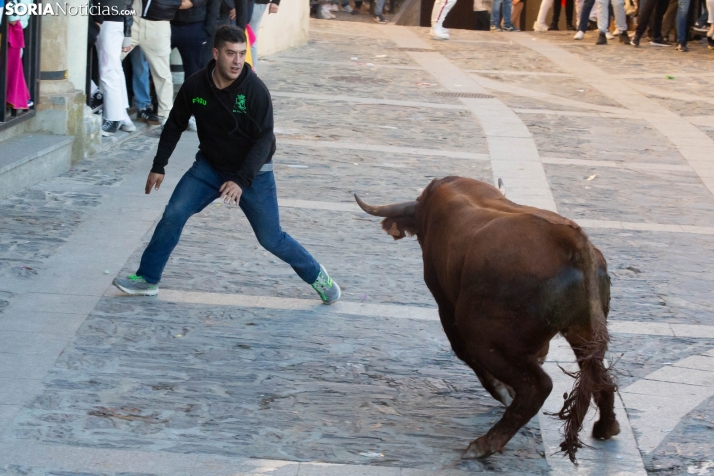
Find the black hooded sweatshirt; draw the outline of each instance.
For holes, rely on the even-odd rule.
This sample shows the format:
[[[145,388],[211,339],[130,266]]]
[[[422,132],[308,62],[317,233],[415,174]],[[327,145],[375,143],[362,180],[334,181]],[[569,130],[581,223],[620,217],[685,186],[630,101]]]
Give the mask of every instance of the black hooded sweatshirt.
[[[263,165],[270,162],[275,151],[275,143],[272,102],[267,88],[252,70],[249,64],[245,64],[238,78],[226,89],[218,89],[213,80],[212,75],[216,62],[212,59],[205,69],[199,71],[185,80],[179,91],[163,129],[151,172],[165,174],[164,169],[191,116],[195,116],[200,149],[209,164],[219,171],[232,175],[235,182],[242,188],[250,187],[255,177]]]

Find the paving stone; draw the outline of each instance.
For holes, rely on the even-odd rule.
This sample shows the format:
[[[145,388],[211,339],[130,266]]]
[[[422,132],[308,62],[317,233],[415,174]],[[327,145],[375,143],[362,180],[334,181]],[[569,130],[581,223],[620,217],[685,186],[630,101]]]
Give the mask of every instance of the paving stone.
[[[417,107],[397,107],[390,105],[360,104],[276,97],[274,103],[278,133],[286,139],[311,140],[330,140],[382,145],[433,148],[480,153],[487,153],[485,138],[472,114],[467,110],[421,109]],[[453,130],[462,127],[463,121],[468,121],[471,132],[467,134],[451,134]],[[281,90],[290,90],[286,84]],[[314,107],[317,103],[322,107]],[[277,150],[281,150],[279,142]]]
[[[73,346],[65,351],[52,373],[48,375],[44,392],[20,413],[13,428],[15,437],[36,439],[48,443],[99,448],[163,451],[294,460],[431,468],[456,466],[468,469],[504,469],[528,460],[533,472],[546,472],[537,421],[527,424],[509,444],[507,452],[492,461],[463,462],[458,458],[471,439],[486,431],[504,410],[480,386],[469,368],[454,359],[438,322],[340,316],[300,311],[248,310],[179,305],[148,299],[103,298],[96,311],[81,328]],[[404,344],[394,348],[395,339]]]

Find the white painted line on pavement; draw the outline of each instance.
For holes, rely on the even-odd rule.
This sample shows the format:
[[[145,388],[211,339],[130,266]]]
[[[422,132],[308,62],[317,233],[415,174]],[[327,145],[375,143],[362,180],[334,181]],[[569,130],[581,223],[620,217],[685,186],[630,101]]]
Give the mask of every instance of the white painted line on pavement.
[[[287,133],[276,132],[280,144],[309,147],[324,148],[331,148],[347,150],[374,151],[400,154],[405,155],[434,156],[469,160],[490,161],[489,153],[472,153],[468,152],[396,146],[387,146],[352,142],[309,140],[289,139],[281,137],[292,135]],[[663,163],[611,161],[605,160],[573,159],[549,157],[542,157],[541,162],[545,164],[596,167],[617,168],[647,171],[677,171],[694,173],[693,169],[688,165],[669,164]],[[592,113],[596,116],[601,113]],[[519,110],[514,109],[517,113]]]
[[[626,109],[617,107],[600,105],[571,99],[525,88],[519,87],[510,83],[505,83],[474,74],[472,74],[473,79],[475,80],[488,90],[504,92],[505,93],[551,103],[563,106],[574,107],[578,108],[623,115],[632,113]]]
[[[438,309],[431,307],[362,303],[342,300],[330,306],[323,305],[318,299],[304,299],[234,294],[182,291],[162,288],[157,299],[161,301],[178,303],[255,308],[325,312],[360,316],[439,321]],[[612,320],[607,323],[610,333],[714,339],[714,326],[673,324],[679,331],[675,333],[669,324],[657,323],[645,323],[633,321],[616,321]],[[130,299],[112,287],[107,290],[106,296],[110,296]]]
[[[366,57],[358,61],[341,61],[315,60],[295,58],[275,58],[265,59],[261,58],[261,66],[265,64],[269,65],[279,63],[305,64],[326,65],[338,66],[342,67],[349,66],[361,69],[369,68],[405,70],[411,70],[422,71],[423,69],[418,66],[394,65],[393,64],[375,63],[376,60]],[[370,61],[373,66],[366,66],[364,62]]]
[[[546,164],[597,167],[604,167],[630,169],[641,171],[675,171],[695,173],[689,165],[684,165],[660,163],[638,162],[607,161],[601,160],[572,159],[544,157],[540,160]]]
[[[610,229],[634,231],[645,231],[714,235],[714,227],[692,226],[686,225],[625,222],[610,220],[583,219],[573,220],[579,225],[584,228],[597,229]],[[279,198],[279,206],[285,208],[294,208],[335,211],[343,211],[363,213],[356,203],[350,202],[328,202],[299,200],[287,198]],[[509,187],[509,182],[506,182],[506,186]]]
[[[553,211],[558,211],[546,177],[534,139],[527,127],[514,111],[497,98],[485,99],[460,98],[460,101],[467,106],[478,120],[487,140],[494,179],[501,178],[507,183],[513,184],[509,190],[509,197],[517,202]],[[452,92],[488,94],[479,78],[464,72],[438,52],[409,52],[410,56],[427,71],[432,74],[443,87]],[[407,28],[389,26],[384,29],[391,40],[400,47],[428,49],[432,47]]]
[[[594,64],[556,45],[543,41],[536,41],[532,35],[513,35],[514,41],[542,55],[564,71],[573,73],[577,77],[602,93],[621,104],[635,115],[645,120],[671,142],[693,169],[710,192],[714,194],[714,141],[701,130],[674,112],[640,92],[641,85],[620,80],[606,73]],[[666,93],[666,97],[677,98],[679,93]]]
[[[470,473],[452,469],[442,470],[431,469],[425,470],[394,467],[340,464],[247,458],[208,454],[186,454],[164,451],[151,451],[93,448],[78,446],[37,443],[30,439],[0,442],[0,467],[14,465],[52,472],[66,471],[74,473],[135,473],[174,476],[214,476],[259,475],[278,474],[282,476],[352,476],[465,476]]]
[[[435,109],[460,110],[467,110],[468,108],[462,105],[454,104],[445,104],[426,102],[405,101],[384,99],[366,98],[336,95],[327,95],[271,91],[271,97],[298,99],[317,100],[339,102],[346,102],[377,105],[387,105],[403,107]]]
[[[321,148],[330,148],[348,150],[373,151],[411,155],[443,157],[461,159],[485,161],[491,160],[487,154],[483,154],[466,152],[432,149],[408,147],[377,145],[358,143],[331,141],[297,140],[280,138],[279,145],[291,145]]]
[[[554,115],[562,116],[585,117],[596,117],[614,119],[627,119],[633,117],[630,115],[613,113],[601,112],[570,111],[553,110],[545,109],[527,109],[513,108],[513,111],[519,114],[531,114]]]
[[[627,408],[638,412],[638,418],[632,421],[632,425],[636,432],[638,445],[643,453],[648,454],[654,451],[671,431],[679,424],[680,420],[700,404],[714,394],[714,350],[703,354],[688,357],[659,369],[620,391]]]

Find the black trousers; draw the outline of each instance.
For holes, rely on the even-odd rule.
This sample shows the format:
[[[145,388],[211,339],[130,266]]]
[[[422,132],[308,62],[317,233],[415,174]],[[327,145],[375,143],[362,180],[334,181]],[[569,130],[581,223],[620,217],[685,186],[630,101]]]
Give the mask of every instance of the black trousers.
[[[636,34],[638,37],[642,37],[647,29],[651,18],[652,20],[652,34],[653,38],[662,38],[662,21],[669,4],[669,0],[646,0],[640,12]]]
[[[572,25],[574,10],[574,0],[566,0],[566,4],[565,8],[566,14],[566,20],[568,25]],[[553,9],[553,15],[552,24],[557,25],[559,21],[562,6],[562,2],[559,0],[554,0]]]
[[[179,25],[171,24],[171,48],[177,48],[182,59],[185,78],[189,77],[202,68],[201,62],[203,53],[204,45],[209,38],[203,27],[203,22],[198,22]]]

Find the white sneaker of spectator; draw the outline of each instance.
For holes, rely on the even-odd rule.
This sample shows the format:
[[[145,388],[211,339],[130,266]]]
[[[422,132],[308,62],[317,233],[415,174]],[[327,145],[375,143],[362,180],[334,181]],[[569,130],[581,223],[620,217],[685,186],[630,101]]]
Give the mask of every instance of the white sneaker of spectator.
[[[330,4],[323,4],[321,8],[321,15],[323,19],[332,19],[336,18],[330,11]]]
[[[120,125],[121,130],[128,132],[132,132],[136,131],[136,126],[132,123],[134,122],[128,121],[130,122],[122,122],[121,127]]]
[[[441,25],[435,24],[431,29],[430,34],[433,39],[442,40],[448,40],[449,38],[449,34]]]
[[[343,12],[350,13],[353,11],[353,8],[348,4],[344,6],[343,5],[342,10]]]

